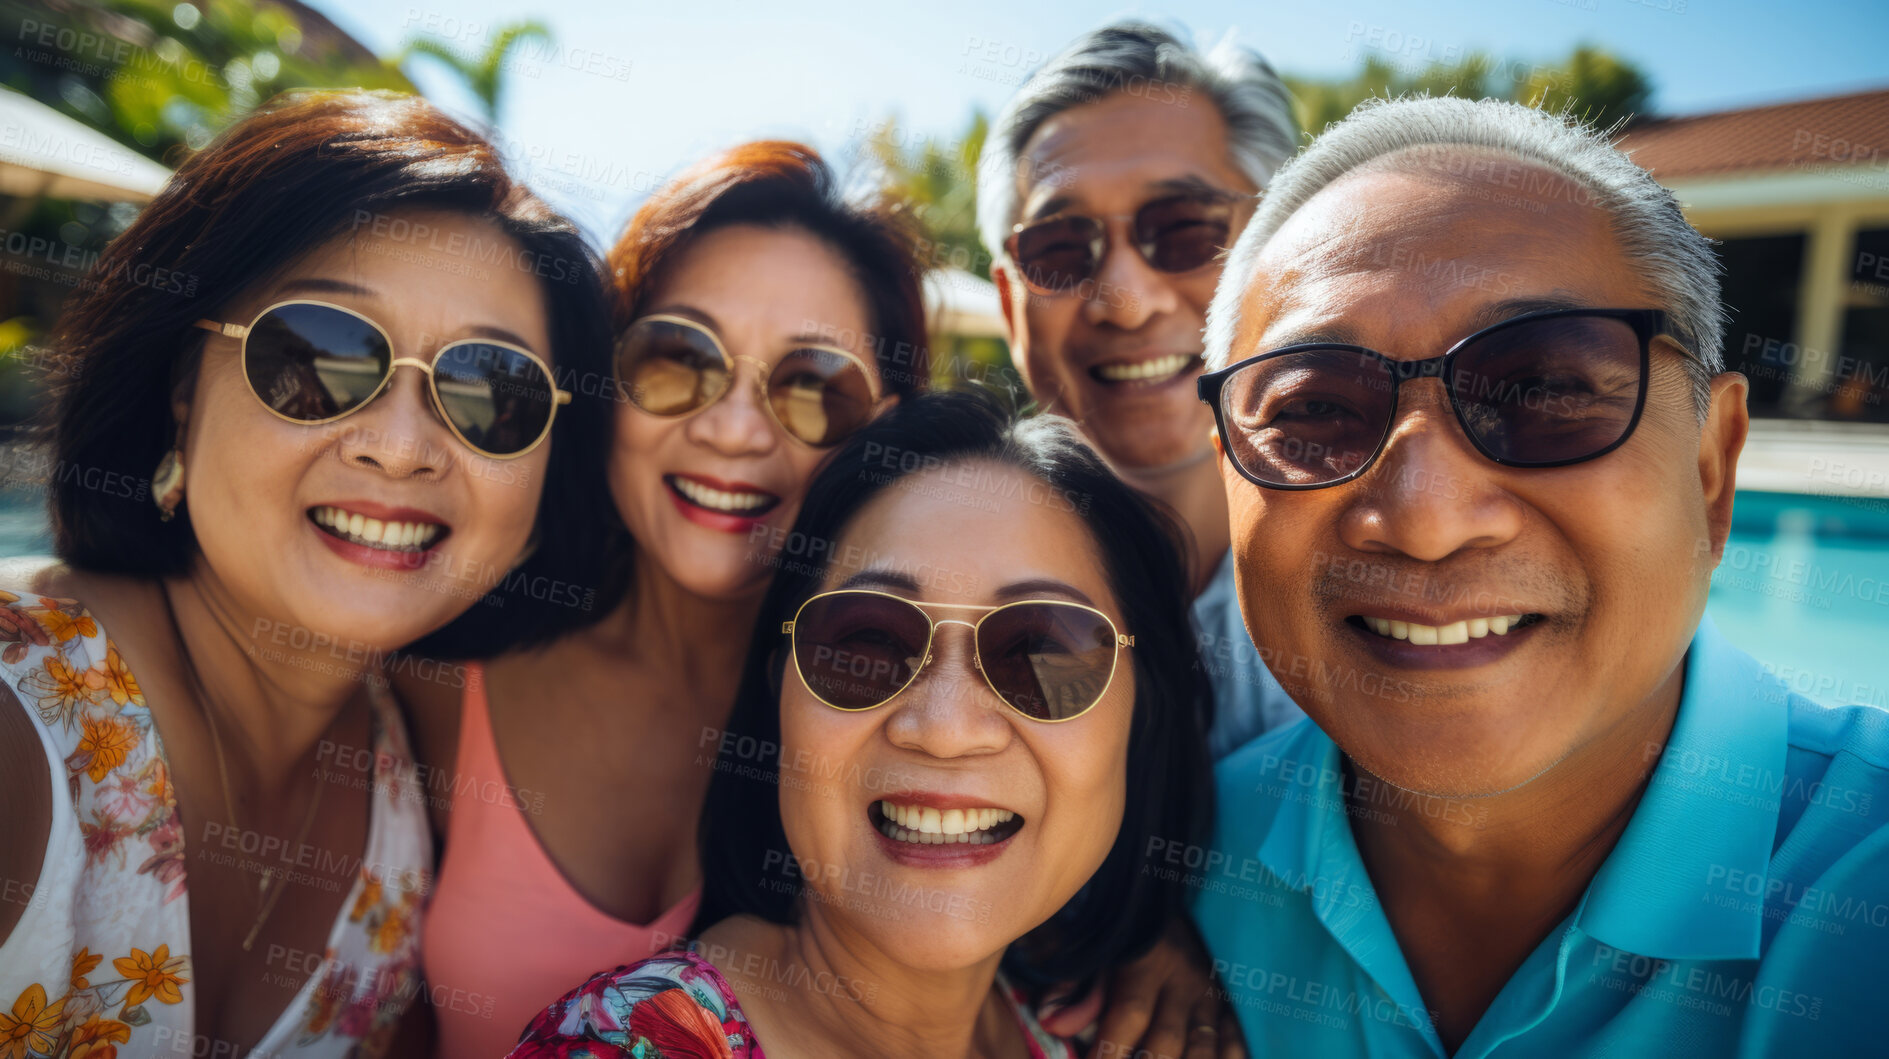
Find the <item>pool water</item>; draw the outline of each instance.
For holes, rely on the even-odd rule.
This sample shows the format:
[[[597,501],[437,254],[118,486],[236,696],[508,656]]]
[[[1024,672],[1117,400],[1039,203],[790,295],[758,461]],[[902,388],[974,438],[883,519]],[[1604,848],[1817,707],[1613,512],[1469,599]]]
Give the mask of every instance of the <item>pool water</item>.
[[[1736,496],[1732,531],[1709,595],[1708,612],[1729,640],[1758,659],[1800,693],[1827,703],[1865,703],[1889,710],[1889,498],[1833,496],[1741,491]]]
[[[1743,491],[1737,495],[1732,532],[1709,594],[1708,611],[1724,635],[1799,692],[1828,704],[1865,703],[1889,710],[1889,498],[1846,497]],[[0,490],[0,559],[47,554],[52,546],[40,494],[30,489]]]

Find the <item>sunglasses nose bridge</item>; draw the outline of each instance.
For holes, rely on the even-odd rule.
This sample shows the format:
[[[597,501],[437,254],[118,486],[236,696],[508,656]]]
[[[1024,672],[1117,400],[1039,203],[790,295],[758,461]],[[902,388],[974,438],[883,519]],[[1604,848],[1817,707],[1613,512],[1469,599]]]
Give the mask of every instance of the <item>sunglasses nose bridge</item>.
[[[752,369],[751,380],[759,391],[765,395],[768,379],[771,373],[771,367],[766,361],[751,356],[730,354],[729,358],[732,366],[738,369],[739,365],[745,364]],[[735,370],[734,374],[738,375],[739,371]]]
[[[1431,378],[1441,379],[1444,373],[1446,356],[1440,356],[1421,360],[1389,361],[1396,380],[1399,384],[1420,379]]]

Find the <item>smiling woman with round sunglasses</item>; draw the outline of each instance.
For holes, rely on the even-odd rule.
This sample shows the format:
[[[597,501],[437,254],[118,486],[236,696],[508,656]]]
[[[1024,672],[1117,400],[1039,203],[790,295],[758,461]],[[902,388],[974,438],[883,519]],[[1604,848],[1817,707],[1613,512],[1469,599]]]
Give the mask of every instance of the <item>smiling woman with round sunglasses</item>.
[[[33,1054],[411,1054],[394,1033],[419,990],[419,927],[434,856],[402,716],[386,690],[385,668],[457,685],[465,671],[403,654],[413,644],[455,656],[485,654],[530,632],[554,636],[580,615],[542,609],[503,578],[573,577],[571,557],[598,554],[602,536],[575,514],[604,489],[600,474],[551,451],[602,446],[609,407],[596,399],[561,406],[553,370],[579,378],[607,373],[608,324],[600,266],[575,229],[508,177],[493,146],[415,97],[346,92],[287,95],[257,109],[191,158],[103,256],[56,330],[59,390],[49,440],[60,472],[50,486],[58,564],[0,596],[0,799],[8,824],[0,877],[26,886],[32,900],[0,902],[0,1010],[13,1012],[4,1040]],[[187,279],[189,290],[144,281],[155,266]]]
[[[422,760],[453,782],[433,804],[445,851],[423,945],[424,970],[438,997],[440,1055],[502,1055],[531,1016],[585,973],[659,950],[687,929],[699,901],[695,825],[713,761],[702,749],[727,716],[755,610],[775,571],[800,561],[785,541],[815,468],[871,418],[923,388],[930,375],[914,238],[895,212],[845,200],[820,157],[799,144],[764,142],[739,146],[683,173],[639,210],[611,255],[618,295],[611,370],[599,390],[616,396],[614,438],[590,458],[607,472],[612,541],[595,598],[596,624],[546,646],[469,667],[464,691],[411,677],[395,677],[416,719]]]
[[[1203,695],[1185,615],[1176,531],[1054,416],[1016,422],[978,393],[917,397],[856,435],[814,481],[794,533],[832,546],[778,576],[763,602],[734,714],[712,742],[716,770],[701,828],[706,889],[694,939],[670,952],[596,975],[539,1015],[512,1056],[762,1055],[1074,1055],[1071,1046],[1044,1033],[1030,1012],[1054,983],[1086,982],[1148,947],[1185,901],[1185,887],[1146,858],[1168,842],[1185,849],[1211,817]]]

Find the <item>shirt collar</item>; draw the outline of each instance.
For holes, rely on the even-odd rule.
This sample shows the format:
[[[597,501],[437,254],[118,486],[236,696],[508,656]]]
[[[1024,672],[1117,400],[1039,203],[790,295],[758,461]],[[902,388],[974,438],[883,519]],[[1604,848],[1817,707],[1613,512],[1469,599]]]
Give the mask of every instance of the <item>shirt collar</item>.
[[[1748,896],[1749,884],[1730,886],[1727,881],[1766,877],[1778,819],[1778,792],[1785,782],[1787,723],[1784,688],[1750,657],[1729,644],[1705,618],[1687,650],[1683,696],[1666,747],[1630,822],[1589,886],[1574,925],[1601,943],[1637,954],[1670,959],[1757,958],[1764,905]],[[1315,912],[1342,941],[1349,917],[1333,899],[1349,882],[1369,886],[1345,813],[1339,748],[1315,724],[1305,723],[1278,744],[1277,759],[1264,771],[1286,790],[1261,842],[1258,859],[1291,887],[1312,890]],[[1379,967],[1380,980],[1402,976]]]
[[[1280,741],[1276,755],[1261,761],[1261,787],[1281,803],[1259,848],[1258,859],[1288,887],[1308,894],[1313,912],[1329,933],[1412,1020],[1436,1049],[1442,1049],[1423,1007],[1421,996],[1384,914],[1356,846],[1345,807],[1341,754],[1335,743],[1309,719],[1295,726],[1290,737]]]
[[[1684,690],[1671,733],[1641,800],[1618,843],[1595,876],[1575,925],[1605,945],[1633,953],[1665,959],[1746,959],[1759,956],[1764,902],[1748,895],[1766,878],[1778,821],[1780,789],[1784,788],[1788,726],[1784,688],[1751,658],[1728,643],[1708,618],[1702,622],[1687,652]]]

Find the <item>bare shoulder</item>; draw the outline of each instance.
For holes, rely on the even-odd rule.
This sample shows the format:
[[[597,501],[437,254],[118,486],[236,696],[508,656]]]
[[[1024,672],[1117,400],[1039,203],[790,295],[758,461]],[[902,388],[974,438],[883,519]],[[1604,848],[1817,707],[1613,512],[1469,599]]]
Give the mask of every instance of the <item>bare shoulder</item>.
[[[9,560],[4,568],[0,568],[0,575],[12,575],[6,583],[25,585],[37,594],[62,598],[79,599],[88,586],[91,575],[56,560],[29,559]]]
[[[157,580],[83,570],[52,560],[16,560],[0,569],[0,584],[23,585],[38,595],[61,599],[76,600],[102,622],[112,618],[136,621],[149,617],[154,608],[162,608],[162,597]],[[24,576],[8,579],[4,575],[16,572]]]

